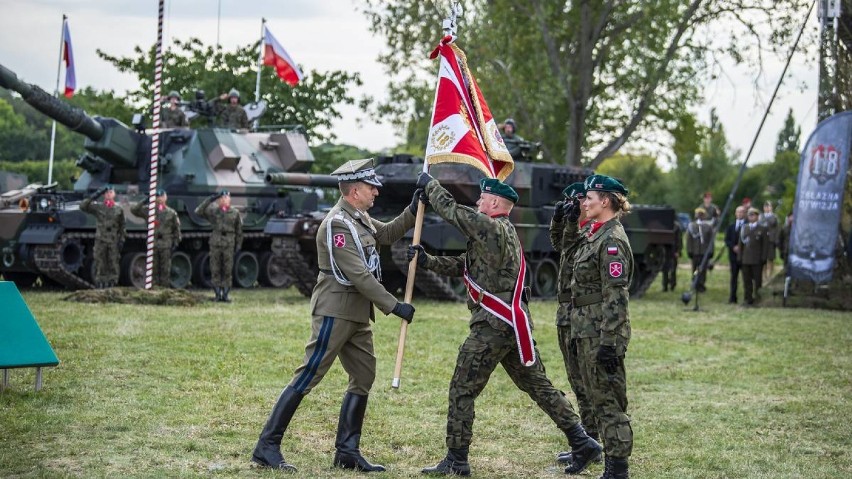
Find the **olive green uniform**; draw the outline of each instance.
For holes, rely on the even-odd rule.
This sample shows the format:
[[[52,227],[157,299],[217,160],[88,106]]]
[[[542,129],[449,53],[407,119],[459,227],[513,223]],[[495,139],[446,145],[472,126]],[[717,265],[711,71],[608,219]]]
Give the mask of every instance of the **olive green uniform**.
[[[759,291],[762,286],[762,270],[768,254],[769,241],[766,228],[758,222],[745,223],[740,230],[739,244],[741,265],[744,284],[744,295],[747,304],[753,304],[756,298],[759,298]]]
[[[303,364],[297,369],[289,386],[306,395],[321,380],[338,356],[349,377],[348,392],[359,395],[368,395],[375,379],[376,365],[370,321],[374,319],[373,305],[388,315],[399,301],[380,284],[380,269],[377,245],[391,245],[402,237],[414,224],[415,217],[408,208],[391,222],[383,223],[372,218],[365,212],[359,211],[342,197],[335,207],[328,213],[318,229],[316,238],[319,273],[318,280],[311,297],[312,335],[306,347]]]
[[[583,240],[583,235],[592,224],[585,221],[578,231],[578,223],[563,219],[562,221],[551,221],[550,228],[550,240],[554,250],[560,252],[557,297],[559,303],[556,315],[556,321],[558,340],[570,386],[577,399],[580,418],[584,428],[590,436],[597,437],[598,428],[595,418],[593,405],[585,390],[577,354],[577,345],[571,334],[571,311],[573,307],[571,301],[572,296],[570,287],[574,261],[574,255]]]
[[[165,205],[155,205],[154,234],[153,280],[155,285],[163,287],[170,287],[171,257],[173,249],[177,248],[181,240],[180,220],[175,210]],[[134,216],[148,220],[148,203],[145,199],[133,205],[131,212]]]
[[[632,251],[625,231],[618,219],[614,218],[603,224],[591,228],[574,255],[574,267],[571,285],[574,307],[572,314],[572,337],[577,340],[577,351],[584,384],[595,411],[601,437],[604,441],[605,451],[608,457],[626,458],[632,454],[633,435],[627,410],[626,379],[623,359],[631,336],[628,306],[629,295],[628,290],[634,271]],[[617,370],[610,374],[597,363],[597,352],[600,345],[615,346],[619,358]]]
[[[166,104],[161,110],[161,128],[171,128],[188,127],[189,125],[188,119],[182,109],[178,108],[172,108]]]
[[[125,220],[122,208],[117,203],[110,206],[105,203],[95,202],[91,197],[81,201],[80,210],[96,217],[96,234],[93,254],[95,266],[95,282],[99,284],[116,284],[119,276],[119,263],[121,248],[126,237]]]
[[[703,269],[699,269],[706,251],[711,250],[710,254],[712,259],[713,239],[713,227],[711,221],[695,220],[688,224],[686,233],[687,238],[686,245],[687,253],[691,260],[693,276],[698,271],[696,287],[700,292],[705,289],[706,272],[709,265],[709,260]]]
[[[209,221],[213,228],[209,241],[211,274],[213,286],[219,288],[230,288],[232,284],[232,275],[235,253],[241,246],[243,237],[241,216],[237,210],[231,207],[226,210],[214,203],[216,198],[208,197],[195,209],[195,213]]]
[[[213,102],[213,110],[217,118],[217,126],[234,129],[245,129],[249,128],[249,123],[247,115],[243,107],[240,104],[234,105],[226,103],[216,98]]]
[[[524,366],[520,361],[517,342],[513,328],[480,306],[478,302],[468,299],[468,307],[471,312],[470,333],[459,349],[455,370],[449,386],[449,404],[446,443],[449,449],[466,448],[471,442],[474,417],[474,401],[484,388],[496,367],[501,364],[514,383],[537,403],[564,432],[581,422],[563,393],[555,388],[547,377],[537,349],[535,353],[536,360],[532,366]],[[425,268],[447,276],[463,277],[465,268],[476,283],[490,293],[509,303],[520,269],[520,242],[514,227],[507,216],[491,217],[465,206],[458,205],[450,193],[433,180],[425,186],[430,202],[437,214],[456,227],[468,238],[466,253],[452,257],[438,257],[427,255]],[[526,303],[521,305],[528,314]]]

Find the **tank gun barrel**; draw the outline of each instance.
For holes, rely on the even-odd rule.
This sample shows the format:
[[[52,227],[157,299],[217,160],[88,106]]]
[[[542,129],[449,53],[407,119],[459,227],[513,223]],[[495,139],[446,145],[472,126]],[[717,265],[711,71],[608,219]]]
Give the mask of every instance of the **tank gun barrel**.
[[[0,64],[0,86],[19,93],[26,102],[42,113],[64,125],[73,131],[80,133],[93,141],[99,141],[104,136],[104,127],[97,121],[88,115],[80,108],[72,106],[52,96],[39,87],[20,80],[15,73]]]
[[[265,176],[265,180],[268,184],[279,185],[295,186],[314,187],[338,187],[338,181],[337,177],[330,175],[299,173],[269,173]]]

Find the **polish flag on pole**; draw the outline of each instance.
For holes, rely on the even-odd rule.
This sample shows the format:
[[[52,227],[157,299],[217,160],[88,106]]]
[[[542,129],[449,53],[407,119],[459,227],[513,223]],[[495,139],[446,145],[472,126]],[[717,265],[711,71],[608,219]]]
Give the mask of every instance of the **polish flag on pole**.
[[[427,165],[446,162],[467,164],[480,170],[490,178],[496,178],[502,181],[512,173],[514,164],[511,156],[504,144],[498,128],[483,95],[470,71],[463,51],[453,43],[451,36],[446,36],[432,53],[431,58],[440,58],[439,75],[431,124],[425,155]]]
[[[291,86],[297,85],[304,77],[297,65],[264,24],[263,35],[264,42],[263,65],[275,66],[278,77],[283,81]]]
[[[66,67],[65,85],[64,96],[71,99],[76,88],[76,80],[74,62],[73,51],[71,41],[70,32],[67,20],[63,24],[63,50],[62,54]]]

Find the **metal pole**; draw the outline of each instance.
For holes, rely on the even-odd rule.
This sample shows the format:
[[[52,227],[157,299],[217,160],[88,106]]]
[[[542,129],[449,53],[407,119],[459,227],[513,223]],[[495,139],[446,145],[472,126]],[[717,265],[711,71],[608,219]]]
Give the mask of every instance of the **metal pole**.
[[[161,89],[163,62],[162,46],[163,34],[164,0],[159,0],[158,25],[155,65],[154,92],[154,100],[152,128],[153,129],[150,164],[148,212],[147,225],[146,258],[145,289],[151,289],[153,280],[154,228],[156,213],[156,193],[158,181],[158,164],[160,132]]]
[[[221,0],[218,1],[217,20],[217,38],[216,43],[217,51],[220,47],[220,37],[221,15]]]
[[[260,101],[261,72],[263,62],[264,52],[264,41],[265,25],[266,19],[262,18],[258,60],[256,80],[255,99],[255,103]],[[256,118],[253,122],[253,128],[257,129],[259,125],[259,118]]]
[[[62,27],[60,33],[60,44],[56,78],[56,85],[54,93],[54,97],[58,97],[62,60],[63,62],[64,42],[64,32],[67,16],[63,13],[62,22]],[[54,159],[56,128],[56,122],[54,119],[52,122],[50,150],[49,157],[48,176],[47,183],[52,184],[52,176]]]

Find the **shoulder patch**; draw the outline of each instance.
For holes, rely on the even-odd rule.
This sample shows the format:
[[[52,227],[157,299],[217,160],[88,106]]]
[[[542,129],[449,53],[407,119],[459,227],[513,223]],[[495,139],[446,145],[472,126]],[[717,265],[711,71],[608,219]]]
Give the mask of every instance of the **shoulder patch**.
[[[333,237],[334,246],[338,248],[345,247],[346,243],[345,235],[343,234],[335,234]]]
[[[614,262],[609,263],[609,273],[611,277],[616,278],[621,277],[623,273],[623,262],[614,261]]]
[[[617,255],[618,253],[618,247],[614,245],[611,245],[607,247],[607,254],[610,255]]]

